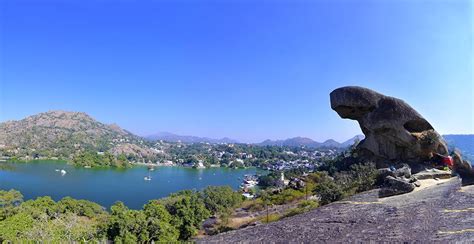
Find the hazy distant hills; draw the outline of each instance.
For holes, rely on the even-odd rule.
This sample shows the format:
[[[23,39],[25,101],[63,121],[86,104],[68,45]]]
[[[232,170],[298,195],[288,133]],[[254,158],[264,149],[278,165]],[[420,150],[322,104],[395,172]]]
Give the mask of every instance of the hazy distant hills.
[[[266,140],[260,143],[255,143],[255,145],[264,146],[277,146],[300,147],[304,146],[307,147],[311,147],[315,148],[319,147],[334,148],[342,148],[347,147],[353,144],[356,139],[361,140],[365,137],[362,135],[358,135],[346,141],[341,143],[336,141],[332,139],[327,140],[323,142],[318,142],[306,137],[297,137],[291,138],[284,140]],[[239,141],[229,138],[225,137],[220,139],[215,139],[206,137],[188,136],[179,135],[167,132],[161,132],[146,137],[146,139],[151,140],[161,140],[171,142],[194,143],[209,143],[213,144],[224,143],[239,143]]]
[[[361,140],[365,137],[362,135],[357,135],[350,139],[341,143],[336,141],[332,139],[327,140],[323,142],[318,142],[306,137],[297,137],[291,138],[284,140],[266,140],[262,142],[257,144],[263,146],[279,146],[300,147],[304,146],[306,147],[321,148],[325,147],[326,148],[344,148],[349,146],[353,144],[357,140]]]
[[[238,143],[238,141],[225,137],[220,139],[216,139],[205,137],[192,136],[184,135],[179,135],[167,132],[159,132],[159,133],[147,136],[145,138],[149,140],[161,140],[169,142],[173,142],[194,143],[209,143],[213,144],[226,143]]]
[[[455,147],[459,149],[462,153],[464,157],[465,157],[473,163],[474,163],[474,135],[470,134],[468,135],[443,135],[443,136],[450,147],[450,148]]]

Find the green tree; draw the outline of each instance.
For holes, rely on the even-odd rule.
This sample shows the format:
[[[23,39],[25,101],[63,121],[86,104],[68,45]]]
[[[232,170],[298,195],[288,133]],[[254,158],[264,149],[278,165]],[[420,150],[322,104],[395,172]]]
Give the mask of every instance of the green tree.
[[[210,212],[206,208],[202,200],[196,192],[190,191],[181,191],[165,199],[161,200],[162,204],[164,204],[169,213],[173,216],[172,223],[179,231],[179,239],[183,240],[187,240],[196,234],[201,225],[204,220],[210,216]]]
[[[136,242],[144,242],[149,241],[147,227],[146,222],[146,217],[143,211],[133,210],[128,209],[122,202],[116,202],[111,208],[111,214],[108,225],[107,234],[109,238],[115,242],[123,243]]]
[[[243,202],[243,197],[238,193],[233,191],[231,187],[227,186],[208,186],[202,191],[201,196],[207,209],[211,211],[211,213],[216,214],[223,213],[227,212],[237,206]]]
[[[32,228],[34,222],[33,218],[29,215],[25,213],[20,213],[9,217],[0,222],[0,242],[2,243],[6,241],[17,242],[23,239],[26,239],[26,232]]]
[[[19,205],[23,202],[23,195],[18,191],[12,189],[8,191],[0,190],[0,221],[4,219],[9,216],[13,215],[15,210],[15,207]]]
[[[144,212],[147,217],[147,228],[149,235],[149,239],[154,241],[165,242],[169,242],[176,241],[179,236],[178,230],[171,224],[172,217],[163,205],[162,205],[157,201],[151,201],[144,206]]]
[[[314,190],[314,191],[320,198],[320,203],[323,205],[339,200],[343,198],[344,194],[342,190],[339,185],[335,183],[333,179],[329,178],[330,177],[325,174],[321,174],[323,175],[319,178]]]

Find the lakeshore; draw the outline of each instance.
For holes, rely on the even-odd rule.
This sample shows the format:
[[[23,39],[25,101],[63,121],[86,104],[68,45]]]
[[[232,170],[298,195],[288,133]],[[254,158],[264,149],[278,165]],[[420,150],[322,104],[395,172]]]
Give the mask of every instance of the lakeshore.
[[[255,168],[235,169],[221,167],[217,168],[199,169],[177,166],[168,167],[164,166],[156,167],[154,171],[149,171],[145,165],[140,165],[126,169],[102,168],[89,168],[78,167],[59,161],[35,161],[26,163],[0,162],[0,187],[5,190],[14,189],[21,191],[27,199],[33,199],[40,196],[50,195],[54,200],[59,200],[65,196],[97,202],[103,206],[108,207],[117,201],[121,201],[131,208],[138,209],[150,200],[165,197],[172,193],[182,190],[191,189],[199,190],[209,185],[229,185],[235,190],[239,189],[242,178],[247,174],[254,174],[261,171]],[[146,182],[143,178],[150,175],[152,180]],[[67,173],[63,175],[57,170],[63,170]]]

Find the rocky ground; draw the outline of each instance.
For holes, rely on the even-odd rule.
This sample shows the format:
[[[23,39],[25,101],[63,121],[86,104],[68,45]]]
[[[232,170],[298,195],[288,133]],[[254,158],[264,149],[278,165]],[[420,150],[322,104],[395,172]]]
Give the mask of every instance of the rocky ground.
[[[355,242],[365,241],[412,242],[418,241],[441,242],[461,242],[470,243],[474,242],[474,186],[466,186],[461,188],[461,182],[459,178],[452,178],[407,194],[379,199],[377,190],[356,195],[343,201],[333,203],[310,212],[265,225],[254,226],[209,237],[196,241],[206,243],[213,242],[218,243],[241,242]]]

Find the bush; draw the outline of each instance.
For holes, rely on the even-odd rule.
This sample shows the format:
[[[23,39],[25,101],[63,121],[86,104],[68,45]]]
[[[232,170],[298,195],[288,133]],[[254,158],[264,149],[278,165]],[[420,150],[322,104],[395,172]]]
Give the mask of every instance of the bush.
[[[356,187],[356,192],[361,192],[373,189],[378,176],[378,171],[376,168],[375,164],[371,162],[368,163],[359,164],[355,164],[350,167],[351,171],[350,170],[351,174],[354,184],[355,189]]]
[[[282,216],[278,214],[269,214],[267,217],[266,215],[260,219],[264,223],[268,223],[278,221]]]
[[[243,199],[242,195],[238,193],[233,191],[231,187],[227,186],[209,186],[201,192],[201,196],[207,209],[211,211],[211,213],[216,214],[221,214],[227,212],[231,210],[242,203]]]
[[[323,205],[336,201],[340,200],[343,198],[344,194],[343,190],[341,189],[339,185],[335,183],[333,179],[332,179],[326,175],[324,175],[320,177],[319,181],[316,186],[314,191],[320,198],[320,203]]]
[[[292,202],[296,200],[305,196],[306,195],[302,192],[291,188],[287,188],[281,192],[270,196],[270,203],[280,205]]]

